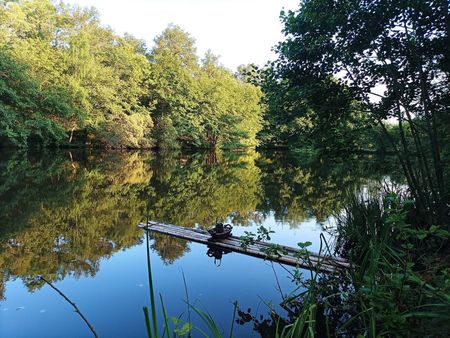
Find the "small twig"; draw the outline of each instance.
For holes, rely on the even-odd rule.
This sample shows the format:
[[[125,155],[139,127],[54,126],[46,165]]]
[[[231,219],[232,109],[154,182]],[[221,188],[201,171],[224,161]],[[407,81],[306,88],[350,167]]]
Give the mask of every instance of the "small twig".
[[[291,278],[296,279],[295,275],[287,268],[286,267],[285,265],[278,262],[279,266],[283,268],[291,277]]]
[[[51,282],[47,281],[44,277],[40,276],[40,279],[43,281],[47,284],[64,298],[68,303],[72,305],[72,306],[79,315],[87,325],[93,334],[95,338],[99,338],[94,328],[89,322],[76,305],[76,304],[71,301],[66,295],[53,285],[52,284]]]

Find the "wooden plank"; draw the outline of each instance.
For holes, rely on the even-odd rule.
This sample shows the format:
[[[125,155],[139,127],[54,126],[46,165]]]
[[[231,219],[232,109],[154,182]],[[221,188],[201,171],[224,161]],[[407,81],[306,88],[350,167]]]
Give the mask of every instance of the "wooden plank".
[[[210,235],[202,231],[200,231],[198,236],[192,236],[192,229],[170,226],[152,225],[154,226],[150,226],[150,230],[163,234],[167,234],[181,238],[205,244],[211,244],[234,251],[262,258],[267,258],[265,253],[260,250],[265,246],[260,242],[253,245],[249,245],[247,249],[242,249],[239,242],[235,244],[236,238],[227,239],[216,242],[210,240]],[[310,261],[317,266],[320,263],[324,270],[335,269],[337,264],[334,261],[330,260],[326,257],[321,258],[316,255],[310,255]],[[309,267],[302,261],[298,262],[298,259],[294,256],[295,252],[288,252],[288,254],[277,257],[273,260],[294,266],[298,264],[305,267]]]
[[[195,228],[189,228],[153,221],[146,223],[142,223],[137,226],[153,232],[172,236],[190,241],[208,245],[213,245],[219,248],[230,250],[234,252],[265,259],[288,265],[309,269],[318,267],[320,271],[334,271],[337,269],[345,269],[350,267],[350,264],[344,259],[338,257],[328,256],[322,256],[316,253],[308,252],[309,256],[309,263],[302,259],[297,257],[300,251],[299,249],[281,245],[279,246],[287,253],[277,256],[268,258],[266,254],[263,250],[270,248],[272,244],[264,242],[255,241],[255,243],[248,245],[245,249],[241,246],[242,242],[239,237],[233,236],[220,240],[212,240],[210,235],[206,230]]]
[[[209,234],[206,230],[189,228],[184,228],[167,224],[163,226],[164,228],[162,232],[159,228],[158,232],[166,233],[173,232],[174,235],[178,234],[181,230],[181,237],[185,239],[191,239],[191,232],[193,231],[200,234],[204,239],[208,240],[208,244],[211,243]],[[313,261],[317,261],[321,260],[322,262],[329,263],[334,266],[336,262],[342,262],[342,265],[347,266],[349,265],[344,259],[336,257],[323,257],[311,252],[309,252],[310,259]],[[232,236],[222,241],[220,241],[228,244],[235,245],[241,247],[242,241],[238,237]],[[300,250],[286,246],[280,246],[289,253],[286,254],[295,258],[295,254]],[[262,242],[258,242],[254,245],[259,249],[269,248],[271,245],[270,243]],[[156,226],[161,224],[155,223],[152,224]],[[183,232],[186,229],[187,233]],[[252,247],[251,245],[248,247]]]
[[[192,241],[204,244],[214,244],[219,247],[225,248],[237,252],[261,258],[267,258],[265,253],[261,252],[261,247],[263,243],[260,242],[255,245],[251,245],[246,249],[241,248],[239,244],[233,243],[237,238],[226,239],[219,242],[215,241],[210,241],[210,235],[205,231],[200,229],[184,228],[167,224],[153,223],[149,226],[141,225],[141,227],[146,228],[155,232],[166,234]],[[296,257],[293,257],[292,252],[291,255],[284,255],[281,257],[277,257],[273,260],[283,263],[296,266],[297,265],[309,268],[304,262],[298,262]],[[347,264],[342,264],[324,257],[322,260],[320,268],[323,270],[334,270],[337,268],[345,268]],[[319,264],[320,257],[311,255],[310,259],[313,264]],[[193,232],[199,234],[194,236],[193,237]]]

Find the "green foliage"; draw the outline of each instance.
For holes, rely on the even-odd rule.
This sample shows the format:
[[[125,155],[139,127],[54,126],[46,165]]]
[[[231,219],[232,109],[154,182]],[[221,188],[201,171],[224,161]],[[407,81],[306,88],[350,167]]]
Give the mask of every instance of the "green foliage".
[[[240,238],[241,244],[240,244],[242,248],[247,249],[248,246],[255,243],[255,241],[270,241],[271,239],[270,234],[271,234],[275,232],[261,225],[257,229],[257,234],[251,233],[253,232],[244,231],[244,236],[243,234]]]
[[[152,125],[152,121],[149,118],[148,114],[136,114],[130,115],[119,113],[98,123],[98,125],[90,129],[95,133],[95,138],[92,142],[104,147],[119,148],[127,147],[128,148],[151,148],[154,144],[149,136]]]
[[[238,79],[244,82],[253,84],[259,86],[261,85],[262,80],[259,67],[257,65],[253,64],[249,64],[247,65],[241,65],[239,66],[235,75]]]
[[[249,245],[251,245],[255,243],[255,236],[257,236],[253,233],[248,231],[244,231],[244,235],[242,235],[240,236],[240,240],[241,244],[240,244],[243,249],[247,249]]]
[[[269,260],[276,257],[280,257],[283,255],[287,254],[287,250],[282,246],[278,244],[271,244],[266,248],[262,249],[262,250],[266,255]]]
[[[279,57],[268,73],[268,102],[281,112],[280,117],[276,116],[268,123],[285,127],[281,130],[287,139],[306,125],[306,129],[319,131],[311,135],[315,141],[324,142],[324,136],[329,135],[345,149],[358,149],[354,143],[348,143],[346,137],[356,130],[377,124],[395,152],[399,160],[424,224],[429,225],[436,223],[448,225],[450,192],[444,173],[448,165],[441,157],[447,147],[444,141],[449,129],[448,119],[449,75],[448,49],[450,32],[448,26],[448,1],[393,1],[385,0],[370,2],[357,0],[341,1],[305,0],[297,11],[282,12],[281,17],[284,24],[285,40],[276,47]],[[392,138],[386,126],[386,119],[395,118],[398,124],[399,144]],[[300,116],[299,124],[295,125],[295,116]]]
[[[167,116],[163,116],[158,118],[155,123],[155,127],[153,131],[155,140],[160,150],[178,149],[179,145],[177,137],[177,131],[173,125],[171,118]]]
[[[261,84],[264,94],[263,101],[266,107],[264,114],[264,127],[258,136],[266,146],[287,147],[298,149],[311,147],[327,153],[334,153],[354,151],[362,148],[366,145],[360,143],[361,137],[366,133],[366,129],[371,126],[371,122],[362,113],[362,109],[347,88],[331,76],[317,81],[312,78],[304,79],[300,81],[291,79],[286,76],[280,74],[274,64],[268,66],[259,73],[262,78]]]
[[[440,335],[448,330],[450,302],[449,290],[445,282],[447,277],[448,263],[440,262],[438,251],[443,242],[448,239],[450,234],[445,230],[437,226],[430,226],[427,230],[413,222],[415,212],[411,200],[390,193],[381,200],[380,196],[358,197],[348,206],[344,215],[338,218],[338,240],[337,248],[344,257],[348,257],[355,265],[355,269],[350,272],[350,277],[355,289],[354,300],[356,307],[352,325],[362,325],[359,329],[368,335],[383,335],[387,334],[399,336],[408,335],[420,336],[427,335]]]
[[[256,134],[259,131],[261,123],[261,109],[259,105],[261,94],[259,89],[253,85],[238,80],[227,70],[220,66],[217,62],[218,58],[208,52],[203,60],[202,71],[202,77],[200,82],[201,98],[200,108],[203,116],[202,128],[206,136],[206,143],[213,147],[219,144],[229,148],[238,147],[253,147],[257,145]]]
[[[237,79],[232,73],[218,64],[218,58],[208,51],[201,63],[196,53],[195,40],[177,26],[171,25],[156,38],[154,48],[149,52],[144,43],[129,35],[118,36],[111,29],[100,26],[98,14],[94,9],[84,9],[46,0],[22,0],[0,4],[1,87],[1,112],[0,137],[4,142],[25,145],[29,142],[81,145],[109,148],[148,148],[156,146],[162,149],[176,148],[180,145],[194,147],[253,147],[257,145],[256,136],[261,124],[260,90],[255,86]],[[150,112],[157,122],[154,129]],[[154,145],[151,135],[157,141]]]
[[[287,322],[271,310],[272,326],[272,336],[281,337],[313,337],[364,336],[370,337],[391,336],[444,336],[449,329],[450,309],[449,266],[448,259],[440,251],[443,242],[449,239],[450,233],[440,226],[431,226],[427,229],[414,222],[415,212],[412,201],[405,196],[392,193],[380,193],[373,195],[365,191],[354,196],[343,212],[337,213],[337,242],[335,246],[336,253],[350,260],[352,266],[347,270],[324,273],[320,271],[321,260],[316,264],[311,259],[308,249],[312,242],[299,242],[300,251],[298,258],[309,267],[309,275],[305,278],[299,269],[289,272],[293,281],[299,285],[299,291],[288,296],[282,304],[290,305],[297,309],[296,315]],[[333,254],[328,245],[322,238],[320,251],[324,256]],[[255,317],[248,319],[254,322],[256,328],[264,328],[259,320]],[[271,246],[269,252],[273,256],[277,255],[276,246]]]
[[[0,7],[0,46],[16,64],[24,65],[17,69],[22,75],[14,77],[19,80],[13,83],[6,81],[6,89],[11,93],[16,92],[15,101],[8,103],[6,96],[2,98],[1,103],[10,105],[9,113],[2,109],[7,118],[3,121],[17,121],[19,131],[11,131],[10,122],[0,130],[11,142],[24,144],[36,135],[42,142],[69,143],[74,141],[66,132],[70,131],[71,136],[75,130],[87,130],[89,135],[88,143],[114,148],[133,147],[151,147],[149,136],[152,123],[149,113],[147,79],[149,75],[149,66],[141,43],[130,36],[121,37],[116,35],[108,28],[101,28],[96,10],[68,6],[62,3],[57,5],[48,0],[24,0],[16,2],[8,2]],[[27,78],[21,82],[19,78]],[[16,112],[13,117],[11,111]]]
[[[70,118],[76,110],[72,105],[69,97],[65,91],[54,88],[50,88],[46,90],[40,90],[38,83],[29,78],[27,74],[28,68],[14,60],[9,53],[2,50],[0,53],[0,143],[7,142],[20,146],[26,146],[27,142],[30,138],[37,138],[43,142],[58,142],[62,140],[66,137],[65,131],[57,121],[59,119]]]
[[[262,94],[256,86],[236,79],[231,72],[218,64],[218,58],[208,51],[200,64],[195,53],[195,41],[178,26],[169,26],[162,34],[155,39],[155,46],[150,54],[151,68],[151,87],[150,96],[155,105],[153,113],[159,123],[162,123],[161,129],[156,128],[155,135],[161,148],[175,146],[174,137],[176,131],[176,138],[183,146],[211,148],[222,147],[253,147],[257,145],[256,134],[260,129],[261,123],[261,109],[259,102]]]

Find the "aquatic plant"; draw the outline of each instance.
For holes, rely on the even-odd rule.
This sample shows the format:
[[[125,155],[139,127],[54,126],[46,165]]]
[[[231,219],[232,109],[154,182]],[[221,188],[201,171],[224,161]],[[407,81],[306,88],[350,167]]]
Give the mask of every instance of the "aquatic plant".
[[[414,209],[407,195],[391,193],[382,195],[357,194],[342,213],[337,216],[337,240],[335,251],[352,262],[351,268],[345,271],[322,272],[320,266],[324,261],[312,262],[308,249],[310,242],[298,243],[300,250],[297,258],[308,266],[309,274],[306,278],[300,269],[286,270],[291,276],[293,282],[299,285],[298,292],[286,297],[282,305],[290,305],[297,309],[295,316],[288,322],[268,303],[275,337],[313,337],[358,336],[376,337],[387,335],[402,336],[411,334],[421,336],[440,336],[449,331],[450,307],[450,268],[440,252],[442,241],[448,240],[450,234],[444,229],[435,225],[425,229],[421,226],[415,227],[409,220]],[[188,308],[198,315],[200,319],[209,329],[214,337],[223,337],[214,320],[207,311],[200,310],[187,302]],[[188,322],[177,321],[184,325],[174,334],[189,335],[196,328]],[[261,324],[255,317],[238,309],[240,324],[250,321]],[[329,244],[322,235],[320,249],[323,257],[332,254]],[[250,244],[258,236],[250,232],[243,240]],[[273,244],[267,253],[275,256],[280,248]],[[235,302],[233,316],[234,322],[237,306]],[[163,305],[163,316],[168,317]]]
[[[151,264],[149,238],[147,230],[146,233],[147,261],[151,315],[147,306],[143,307],[147,336],[150,338],[191,337],[194,330],[205,337],[211,337],[220,338],[225,337],[214,319],[209,312],[190,302],[186,279],[183,272],[182,275],[185,292],[187,311],[187,321],[182,318],[182,316],[177,317],[169,316],[164,304],[163,296],[159,294],[161,310],[157,311]],[[200,328],[192,324],[191,315],[192,313],[196,314],[202,323],[208,328],[210,335]],[[233,305],[233,313],[230,327],[229,338],[233,337],[233,332],[238,303],[236,301]],[[158,314],[163,316],[164,325],[161,335],[157,334],[160,332],[157,317]]]

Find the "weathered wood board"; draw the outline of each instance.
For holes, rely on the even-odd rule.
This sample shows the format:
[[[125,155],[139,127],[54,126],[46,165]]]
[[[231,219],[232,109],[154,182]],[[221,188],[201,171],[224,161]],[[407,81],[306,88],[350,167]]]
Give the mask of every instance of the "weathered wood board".
[[[316,253],[308,252],[309,259],[305,260],[300,254],[299,258],[300,249],[285,246],[281,246],[284,252],[280,255],[274,255],[269,258],[264,250],[270,248],[272,244],[264,242],[260,242],[256,241],[245,248],[242,247],[242,242],[240,238],[235,236],[231,236],[225,239],[217,240],[212,240],[210,235],[206,230],[195,228],[189,228],[153,221],[139,224],[138,226],[146,230],[179,238],[203,244],[210,245],[227,250],[284,264],[291,266],[295,266],[308,269],[318,269],[321,271],[334,271],[340,269],[347,269],[351,265],[344,259],[333,256],[322,256]]]

